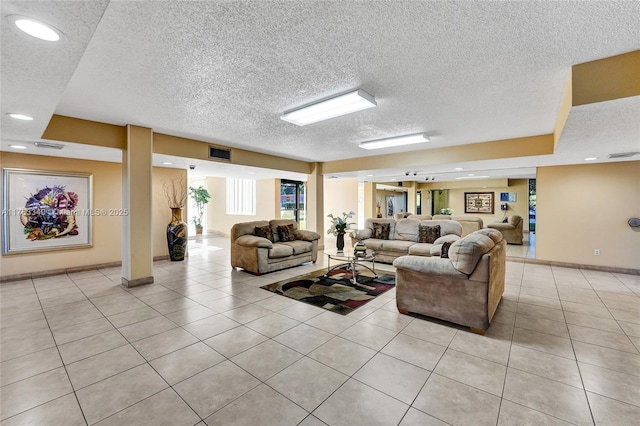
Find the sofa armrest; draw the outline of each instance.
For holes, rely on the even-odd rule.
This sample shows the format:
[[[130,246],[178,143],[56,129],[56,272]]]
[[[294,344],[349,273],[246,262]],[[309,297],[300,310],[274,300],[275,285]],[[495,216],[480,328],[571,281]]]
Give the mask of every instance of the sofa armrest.
[[[296,230],[295,232],[297,241],[298,240],[309,241],[311,242],[320,239],[321,235],[317,233],[312,231],[304,230]]]
[[[261,237],[250,235],[244,235],[237,238],[233,243],[246,247],[252,247],[269,248],[269,249],[273,247],[273,243],[267,239]]]
[[[486,226],[489,228],[491,228],[499,230],[512,230],[516,228],[512,225],[512,224],[500,222],[494,222],[496,223],[491,223]]]
[[[352,239],[359,240],[357,241],[367,239],[372,237],[372,233],[373,233],[372,229],[368,228],[363,228],[365,229],[361,229],[352,231],[350,235]]]
[[[408,270],[429,275],[436,275],[441,276],[443,275],[461,277],[467,279],[466,275],[456,269],[448,258],[433,257],[415,256],[409,255],[407,256],[401,256],[394,260],[393,265],[395,268]]]

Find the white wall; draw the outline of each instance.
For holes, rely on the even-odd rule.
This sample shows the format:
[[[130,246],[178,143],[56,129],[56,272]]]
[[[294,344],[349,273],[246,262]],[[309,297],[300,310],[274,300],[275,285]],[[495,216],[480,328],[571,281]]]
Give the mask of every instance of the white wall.
[[[324,178],[324,203],[325,225],[325,230],[328,230],[330,226],[330,219],[326,217],[329,213],[335,216],[341,216],[343,212],[349,213],[351,211],[356,213],[350,221],[357,222],[358,206],[358,179],[330,179]],[[336,237],[325,232],[325,247],[334,249],[335,245]],[[345,239],[345,246],[350,247],[350,239],[347,235]],[[352,226],[353,229],[357,229],[357,224]]]

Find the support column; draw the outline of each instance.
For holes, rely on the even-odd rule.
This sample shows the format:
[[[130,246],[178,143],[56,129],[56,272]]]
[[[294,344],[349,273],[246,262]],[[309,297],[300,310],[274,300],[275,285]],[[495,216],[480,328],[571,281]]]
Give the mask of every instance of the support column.
[[[369,182],[365,182],[364,187],[364,216],[365,220],[368,218],[375,218],[376,216],[377,199],[376,198],[376,183]]]
[[[318,245],[319,249],[324,249],[324,179],[322,173],[322,163],[313,163],[312,168],[307,183],[307,217],[308,229],[316,232],[321,235]]]
[[[409,182],[405,182],[405,186],[408,188],[407,197],[407,204],[406,211],[415,214],[417,209],[416,203],[417,191],[417,181],[411,181]]]
[[[126,146],[123,151],[122,174],[122,207],[128,211],[128,215],[123,216],[122,239],[122,284],[127,287],[133,287],[145,284],[153,283],[152,209],[152,170],[153,134],[151,129],[130,125],[126,125],[127,137]]]

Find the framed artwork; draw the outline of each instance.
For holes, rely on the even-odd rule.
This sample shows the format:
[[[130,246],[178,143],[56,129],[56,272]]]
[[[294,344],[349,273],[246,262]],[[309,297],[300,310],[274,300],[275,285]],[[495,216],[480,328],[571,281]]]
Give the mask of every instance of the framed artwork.
[[[494,214],[494,192],[481,192],[469,193],[465,192],[465,213],[488,214]]]
[[[500,195],[500,201],[503,202],[516,202],[517,200],[517,193],[515,192],[501,192]]]
[[[388,196],[386,197],[387,209],[387,216],[388,218],[392,218],[394,214],[394,196]]]
[[[10,254],[92,247],[92,174],[60,172],[4,168],[3,173],[2,222],[3,230],[2,254]]]

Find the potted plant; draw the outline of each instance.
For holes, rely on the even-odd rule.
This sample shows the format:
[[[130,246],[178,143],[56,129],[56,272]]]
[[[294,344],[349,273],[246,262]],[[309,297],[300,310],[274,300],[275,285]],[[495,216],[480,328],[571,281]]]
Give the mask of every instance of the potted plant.
[[[336,217],[332,214],[327,215],[331,220],[331,225],[327,233],[335,235],[337,238],[337,248],[340,252],[344,247],[344,235],[351,225],[356,224],[353,222],[346,222],[350,219],[356,214],[352,211],[348,213],[343,212],[341,217]]]
[[[453,215],[454,211],[453,209],[449,208],[445,208],[441,209],[441,214],[446,215]]]
[[[207,190],[201,185],[197,188],[193,186],[189,187],[189,194],[194,201],[196,206],[196,215],[192,217],[192,221],[195,225],[197,235],[201,235],[203,233],[202,218],[204,214],[204,210],[206,205],[212,197]]]

